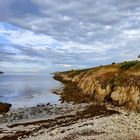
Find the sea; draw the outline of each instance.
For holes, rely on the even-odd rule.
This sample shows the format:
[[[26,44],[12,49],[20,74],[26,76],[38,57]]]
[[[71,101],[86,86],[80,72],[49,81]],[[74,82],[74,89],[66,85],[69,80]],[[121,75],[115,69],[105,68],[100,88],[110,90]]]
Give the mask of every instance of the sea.
[[[11,103],[13,108],[28,107],[37,106],[35,105],[42,104],[48,104],[46,103],[55,104],[59,104],[60,102],[60,96],[53,93],[52,94],[52,89],[62,88],[61,87],[61,83],[53,79],[53,75],[52,74],[40,73],[6,73],[0,75],[0,102],[2,102]]]

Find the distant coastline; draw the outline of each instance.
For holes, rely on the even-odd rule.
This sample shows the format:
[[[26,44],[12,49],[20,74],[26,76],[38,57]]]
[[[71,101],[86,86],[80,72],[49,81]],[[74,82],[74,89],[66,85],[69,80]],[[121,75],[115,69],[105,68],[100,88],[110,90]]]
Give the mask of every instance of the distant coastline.
[[[0,74],[4,74],[4,72],[0,71]]]

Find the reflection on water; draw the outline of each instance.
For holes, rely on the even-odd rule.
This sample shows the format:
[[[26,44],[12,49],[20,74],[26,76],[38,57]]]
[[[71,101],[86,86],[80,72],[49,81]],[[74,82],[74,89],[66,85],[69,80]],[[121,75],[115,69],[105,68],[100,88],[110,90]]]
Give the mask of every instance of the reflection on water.
[[[15,107],[32,106],[43,103],[53,103],[51,104],[59,103],[59,96],[52,93],[51,94],[51,89],[54,88],[56,88],[60,86],[60,83],[54,80],[53,80],[52,76],[48,74],[43,74],[34,73],[30,74],[8,74],[0,75],[0,102],[7,102],[12,104],[14,108]]]

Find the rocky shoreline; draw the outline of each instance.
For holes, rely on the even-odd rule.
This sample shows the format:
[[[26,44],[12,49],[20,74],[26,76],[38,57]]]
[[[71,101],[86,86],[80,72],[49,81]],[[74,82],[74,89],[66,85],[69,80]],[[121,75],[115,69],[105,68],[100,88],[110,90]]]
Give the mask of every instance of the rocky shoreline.
[[[54,79],[61,82],[65,85],[62,90],[53,90],[54,94],[59,94],[61,98],[61,103],[54,105],[50,104],[42,105],[38,105],[35,107],[28,107],[24,108],[12,109],[9,112],[0,114],[0,140],[36,140],[86,140],[94,140],[92,139],[101,140],[136,140],[140,139],[140,113],[134,109],[130,110],[124,105],[119,105],[114,102],[112,104],[112,100],[108,99],[104,102],[99,99],[103,99],[104,95],[100,95],[100,92],[95,98],[95,92],[91,93],[92,85],[88,82],[92,81],[93,84],[94,80],[92,79],[86,79],[86,77],[90,76],[92,69],[86,70],[86,72],[82,70],[75,73],[75,71],[56,73],[54,75]],[[80,85],[84,85],[81,89]],[[82,89],[85,87],[86,91]],[[90,93],[88,90],[86,89],[90,89]],[[90,86],[91,88],[86,88]],[[101,92],[105,90],[100,90]]]
[[[131,140],[136,140],[140,138],[140,114],[135,112],[131,112],[127,110],[116,108],[109,106],[100,106],[95,104],[89,103],[85,103],[75,104],[71,102],[67,103],[66,102],[58,105],[53,105],[49,104],[45,105],[40,105],[35,107],[27,108],[11,109],[8,113],[0,114],[0,140],[39,140],[37,139],[44,140],[94,140],[92,139],[101,140],[103,139],[108,140],[126,140],[124,139]]]
[[[120,113],[117,111],[111,110],[107,110],[104,106],[100,106],[87,103],[79,104],[67,103],[63,103],[59,105],[51,105],[51,104],[36,106],[37,107],[26,108],[12,109],[7,113],[1,114],[0,117],[0,140],[10,139],[15,140],[20,138],[22,139],[32,137],[34,137],[34,135],[40,135],[40,131],[43,133],[42,131],[47,131],[51,132],[55,131],[53,130],[62,126],[69,126],[76,123],[78,121],[84,119],[88,119],[93,117],[102,116],[108,116]]]

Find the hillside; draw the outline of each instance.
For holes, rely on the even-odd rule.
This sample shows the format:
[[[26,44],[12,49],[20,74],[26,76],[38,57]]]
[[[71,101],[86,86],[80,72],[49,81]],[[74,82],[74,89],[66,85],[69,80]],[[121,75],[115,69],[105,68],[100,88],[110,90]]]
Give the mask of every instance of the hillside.
[[[94,101],[97,103],[110,103],[117,106],[124,106],[127,108],[140,111],[140,62],[138,61],[128,61],[130,62],[125,62],[117,64],[114,63],[110,65],[102,66],[97,67],[88,69],[80,70],[74,70],[63,72],[61,72],[55,73],[54,78],[55,79],[65,84],[66,89],[64,88],[67,92],[62,92],[62,97],[66,97],[70,88],[72,89],[69,94],[73,94],[71,99],[73,99],[79,93],[83,94],[85,96],[80,96],[76,98],[82,98],[82,101],[86,100],[87,97],[89,97]],[[73,85],[68,85],[71,84]]]

